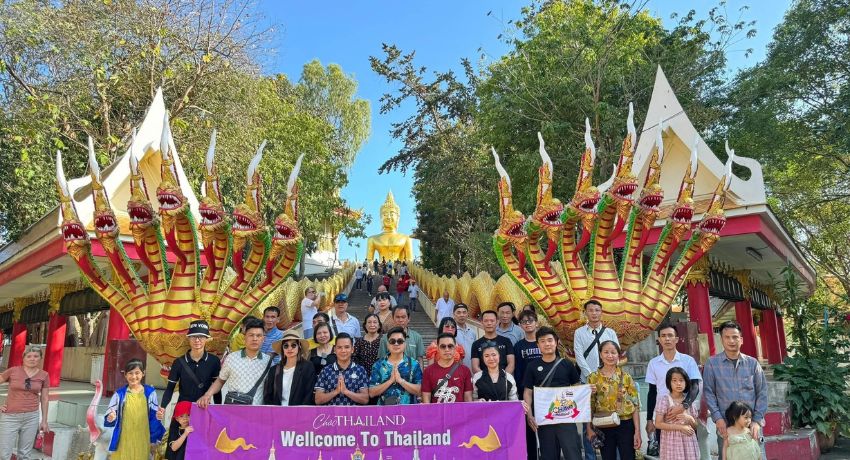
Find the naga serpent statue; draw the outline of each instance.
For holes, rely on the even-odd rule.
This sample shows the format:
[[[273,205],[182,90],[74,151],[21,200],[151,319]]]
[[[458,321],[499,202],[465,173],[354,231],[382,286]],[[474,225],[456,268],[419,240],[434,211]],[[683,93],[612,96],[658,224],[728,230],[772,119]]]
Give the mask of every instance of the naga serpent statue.
[[[161,372],[166,375],[172,362],[188,350],[185,332],[191,320],[203,319],[209,322],[212,339],[206,346],[209,351],[220,354],[224,351],[231,333],[241,320],[286,279],[303,254],[303,242],[298,226],[298,188],[296,182],[303,156],[298,158],[289,178],[283,212],[277,216],[270,230],[262,220],[261,181],[258,169],[265,143],[260,146],[248,167],[245,200],[228,215],[224,208],[214,159],[216,134],[213,130],[206,159],[204,195],[199,205],[200,225],[196,226],[187,198],[181,191],[176,164],[177,159],[166,112],[160,147],[162,159],[160,184],[154,195],[159,205],[158,215],[154,210],[133,148],[129,149],[131,196],[127,205],[133,242],[141,263],[146,269],[146,279],[139,275],[124,250],[117,219],[103,185],[99,166],[95,158],[93,144],[89,138],[89,164],[94,211],[94,229],[108,259],[112,273],[109,277],[95,262],[88,233],[78,215],[63,171],[61,153],[57,152],[57,180],[62,218],[61,230],[68,253],[77,263],[84,278],[123,318],[134,336],[146,352],[154,356],[163,367]],[[166,258],[166,245],[176,262],[171,266]],[[229,265],[236,274],[232,277],[223,277]],[[202,268],[199,243],[206,261],[206,270]]]
[[[658,134],[643,187],[638,195],[638,182],[631,169],[637,137],[633,122],[633,108],[629,105],[628,130],[610,186],[602,191],[592,185],[595,150],[587,119],[585,137],[586,149],[582,155],[575,193],[566,206],[553,196],[553,165],[546,151],[542,136],[538,133],[541,161],[535,211],[528,219],[513,206],[510,178],[493,150],[496,167],[499,173],[500,223],[493,239],[494,252],[503,268],[555,329],[568,352],[572,353],[574,331],[582,325],[583,304],[592,298],[601,302],[603,311],[603,323],[616,330],[623,350],[648,337],[666,316],[691,267],[715,244],[726,222],[723,207],[732,176],[733,151],[726,147],[729,154],[725,174],[717,186],[702,220],[692,230],[694,180],[697,168],[697,152],[695,143],[671,216],[662,230],[645,272],[643,252],[664,198],[660,180],[661,164],[663,160],[662,123],[658,124]],[[613,246],[616,239],[624,232],[625,240],[619,263],[615,260]],[[678,258],[671,260],[678,248]]]

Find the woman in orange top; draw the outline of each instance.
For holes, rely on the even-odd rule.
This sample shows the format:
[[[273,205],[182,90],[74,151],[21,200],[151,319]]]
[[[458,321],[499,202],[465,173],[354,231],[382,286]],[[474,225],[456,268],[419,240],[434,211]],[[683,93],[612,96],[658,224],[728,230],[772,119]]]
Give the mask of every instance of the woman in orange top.
[[[454,319],[450,317],[444,317],[440,322],[438,328],[438,336],[443,333],[448,333],[455,337],[457,336],[457,325]],[[436,340],[433,340],[426,350],[426,359],[429,365],[434,363],[438,353],[438,349]],[[462,345],[458,343],[455,349],[454,363],[456,363],[462,360],[465,355],[465,351]]]
[[[48,411],[48,397],[50,382],[48,373],[41,369],[43,352],[41,348],[30,346],[25,349],[23,356],[23,365],[9,368],[0,375],[0,384],[9,383],[8,395],[4,405],[0,407],[0,459],[9,459],[14,452],[19,460],[29,460],[33,445],[39,430],[43,432],[50,431],[47,421]]]

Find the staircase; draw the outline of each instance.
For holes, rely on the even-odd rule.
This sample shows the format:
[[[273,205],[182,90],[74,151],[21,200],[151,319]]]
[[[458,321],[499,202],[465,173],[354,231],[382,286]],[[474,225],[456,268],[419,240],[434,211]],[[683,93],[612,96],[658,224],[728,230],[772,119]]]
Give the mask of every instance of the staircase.
[[[415,312],[411,312],[409,327],[419,333],[422,337],[425,348],[437,337],[436,327],[432,318],[429,318],[420,306]],[[356,284],[353,284],[349,295],[349,305],[348,312],[356,317],[361,323],[368,313],[367,309],[373,297],[366,289],[366,282],[364,278],[362,285],[363,289],[356,289]],[[375,276],[373,279],[373,292],[377,292],[377,286],[381,285],[381,277]],[[390,293],[394,296],[396,295],[396,290],[395,280],[392,281],[390,289]]]

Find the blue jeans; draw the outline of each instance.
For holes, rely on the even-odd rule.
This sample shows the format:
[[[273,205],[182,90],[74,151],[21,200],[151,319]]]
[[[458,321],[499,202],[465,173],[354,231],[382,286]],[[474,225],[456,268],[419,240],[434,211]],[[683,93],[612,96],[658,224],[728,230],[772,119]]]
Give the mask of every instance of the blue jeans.
[[[587,436],[586,432],[581,436],[582,438],[584,453],[584,460],[596,460],[596,454],[595,450]]]

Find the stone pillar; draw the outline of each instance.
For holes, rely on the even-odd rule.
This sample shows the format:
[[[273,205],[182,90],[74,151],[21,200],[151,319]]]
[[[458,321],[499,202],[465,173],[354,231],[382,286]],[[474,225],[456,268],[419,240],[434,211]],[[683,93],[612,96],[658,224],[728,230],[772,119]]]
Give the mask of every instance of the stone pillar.
[[[23,359],[23,353],[27,344],[27,330],[26,325],[18,322],[13,323],[13,328],[11,338],[11,347],[9,357],[9,367],[19,366],[22,365]]]
[[[67,328],[67,317],[56,313],[51,313],[49,318],[44,366],[44,370],[50,375],[50,386],[55,387],[59,386],[61,375],[65,339]]]
[[[114,340],[125,340],[129,338],[129,328],[120,314],[114,307],[110,307],[108,320],[107,335],[105,343],[103,376],[102,377],[105,383],[108,379],[107,373],[108,368],[110,348],[109,344]]]
[[[771,309],[765,309],[762,313],[762,321],[761,326],[764,331],[762,335],[763,347],[766,351],[767,359],[770,364],[777,364],[782,362],[782,358],[777,321],[775,310]]]
[[[736,321],[742,326],[742,342],[743,340],[741,351],[746,354],[755,357],[757,356],[757,351],[755,339],[755,329],[752,314],[751,304],[749,300],[735,302]]]

